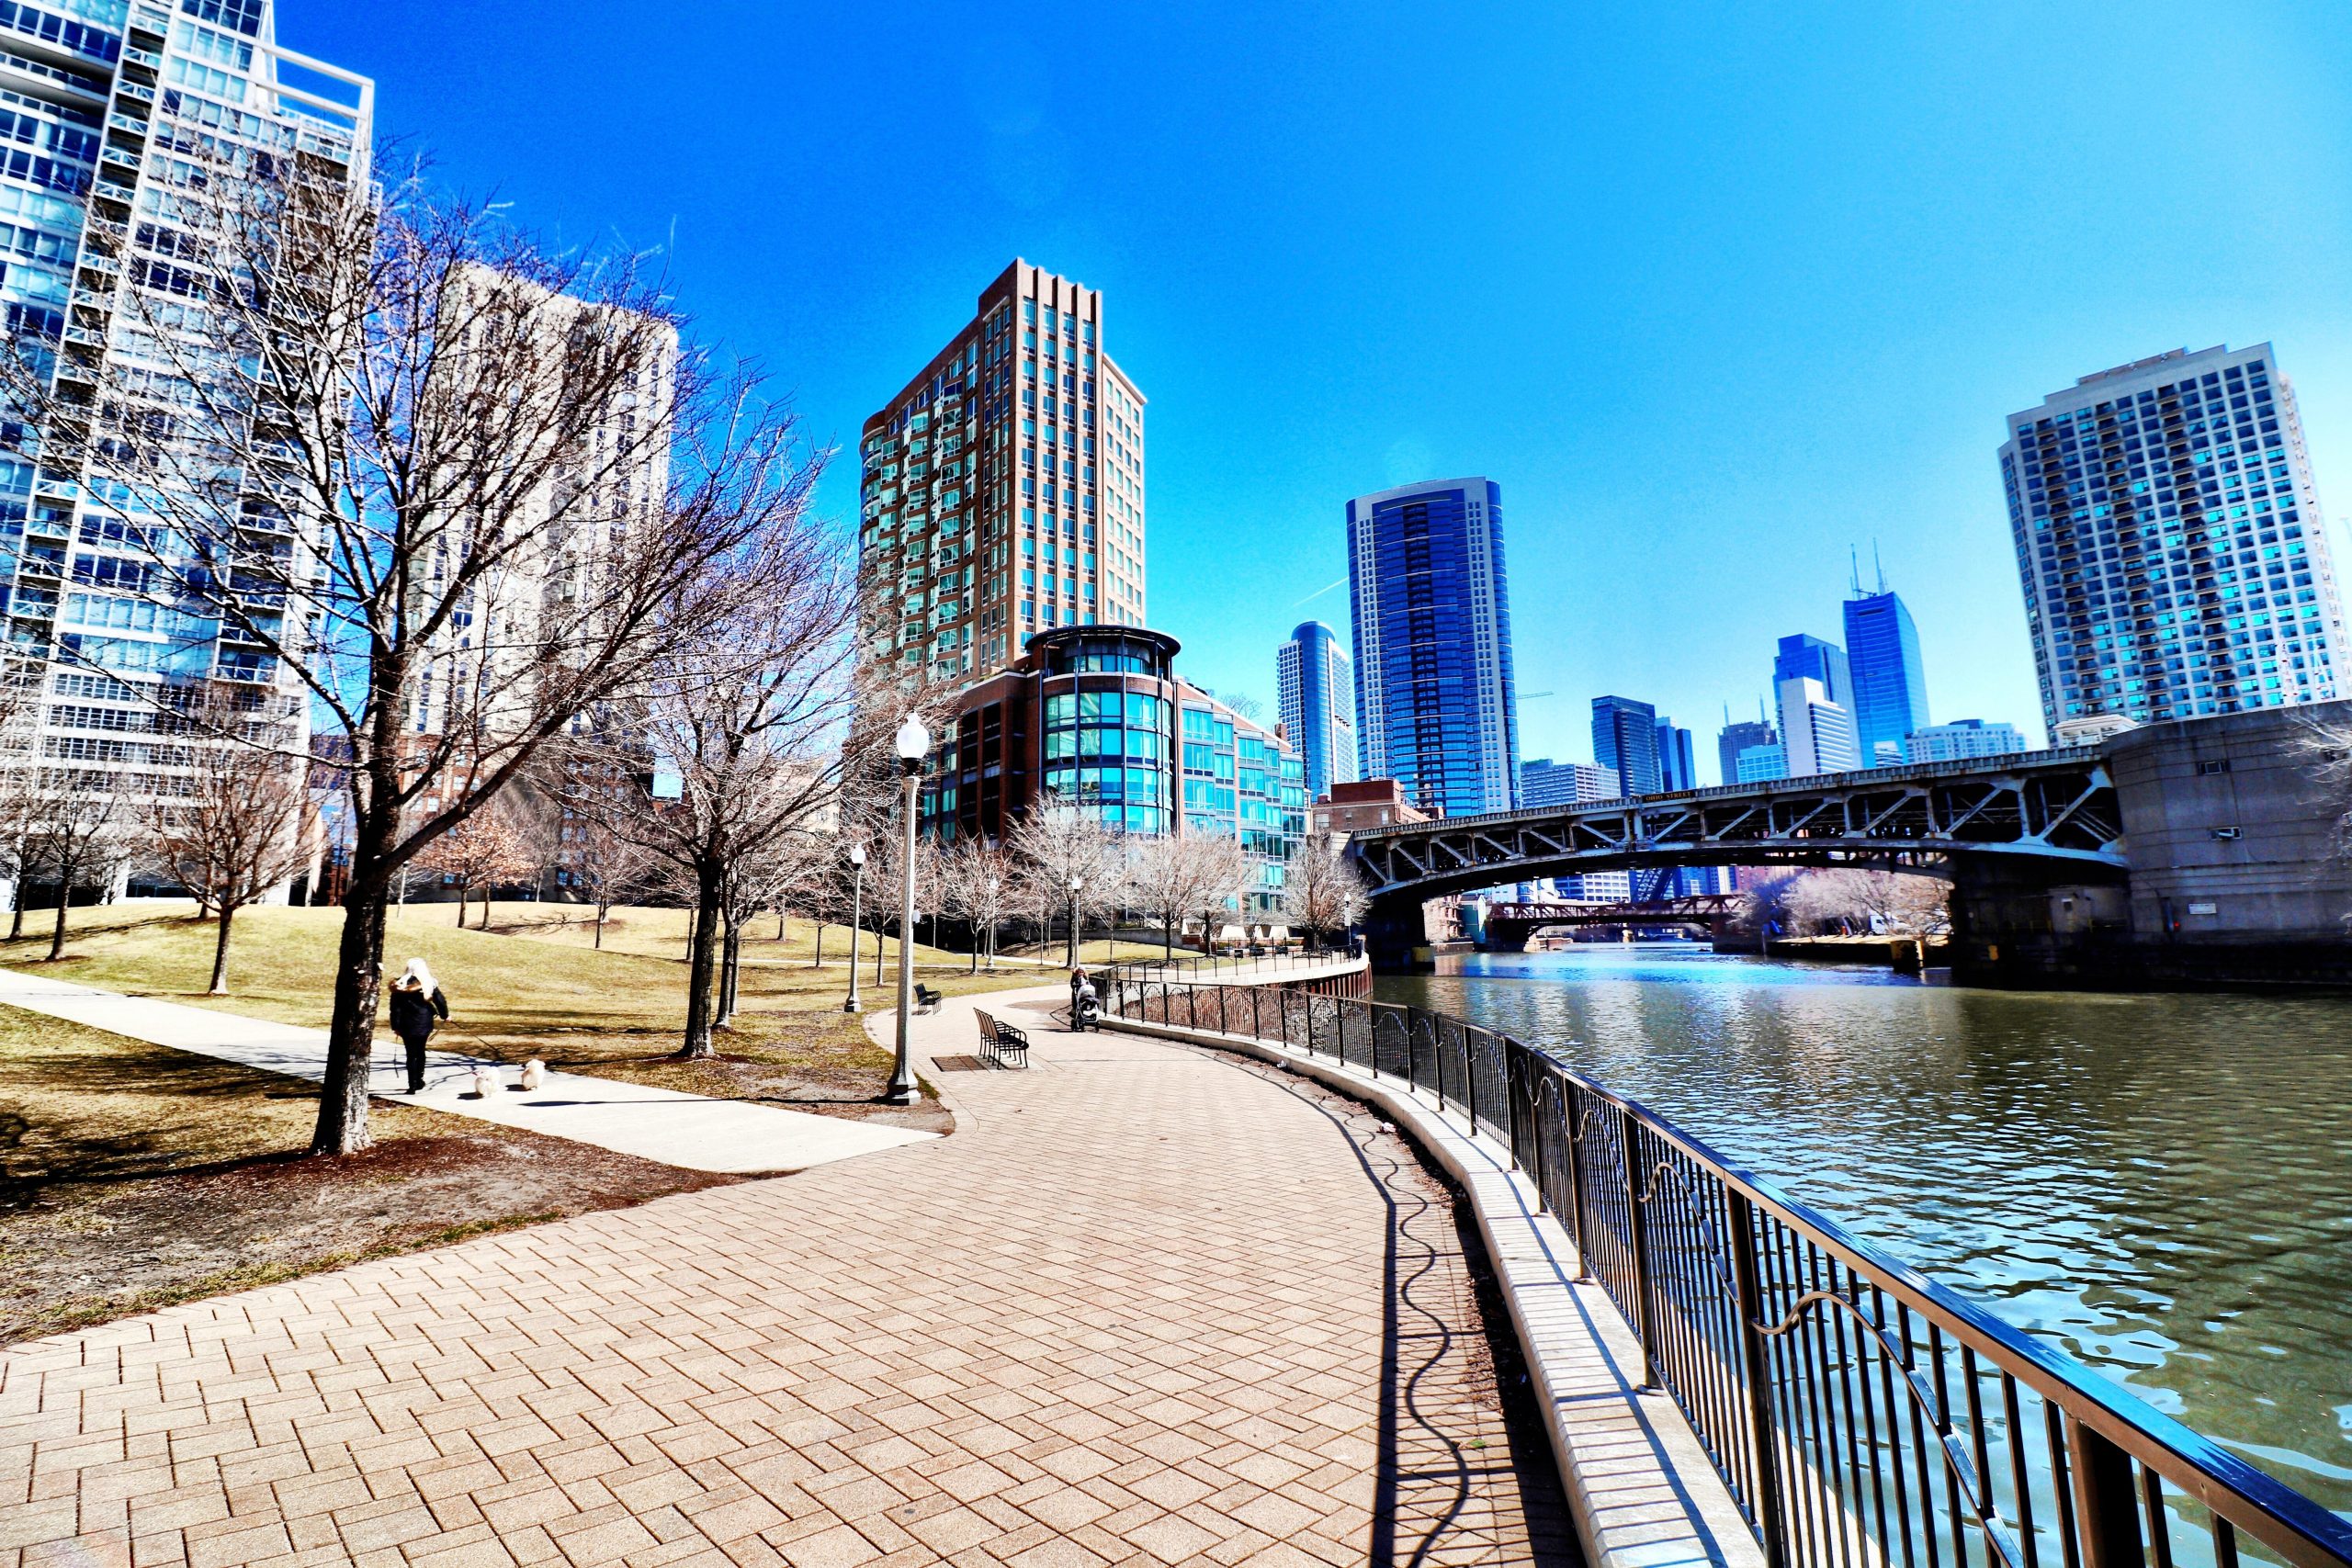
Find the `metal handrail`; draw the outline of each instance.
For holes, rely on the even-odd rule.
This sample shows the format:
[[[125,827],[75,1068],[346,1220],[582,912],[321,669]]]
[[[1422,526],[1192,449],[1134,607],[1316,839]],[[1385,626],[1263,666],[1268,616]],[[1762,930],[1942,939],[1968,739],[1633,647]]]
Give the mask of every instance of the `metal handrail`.
[[[1577,1266],[1609,1294],[1642,1344],[1645,1382],[1666,1391],[1689,1419],[1773,1568],[2234,1568],[2245,1555],[2312,1568],[2352,1568],[2352,1523],[2050,1346],[2011,1326],[1634,1100],[1610,1091],[1536,1046],[1429,1010],[1281,988],[1148,978],[1125,964],[1106,976],[1105,1015],[1275,1042],[1410,1083],[1500,1144],[1575,1241]]]

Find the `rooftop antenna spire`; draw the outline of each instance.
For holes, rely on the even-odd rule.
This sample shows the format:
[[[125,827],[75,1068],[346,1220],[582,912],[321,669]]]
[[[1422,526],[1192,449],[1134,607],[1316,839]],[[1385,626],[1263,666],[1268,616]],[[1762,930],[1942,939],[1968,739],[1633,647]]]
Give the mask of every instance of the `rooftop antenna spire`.
[[[1849,590],[1852,596],[1858,598],[1861,596],[1859,574],[1858,553],[1857,547],[1849,544]]]
[[[1873,543],[1873,557],[1878,586],[1878,592],[1883,595],[1887,592],[1886,581],[1881,558],[1878,541],[1874,538]]]

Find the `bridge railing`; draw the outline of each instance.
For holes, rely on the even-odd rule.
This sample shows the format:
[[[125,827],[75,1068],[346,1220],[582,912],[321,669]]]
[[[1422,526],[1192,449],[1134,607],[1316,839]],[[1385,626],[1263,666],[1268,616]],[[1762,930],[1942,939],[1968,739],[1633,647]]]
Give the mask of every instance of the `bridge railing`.
[[[2235,1568],[2247,1559],[2327,1568],[2352,1564],[2352,1524],[2067,1357],[1996,1318],[1650,1111],[1514,1038],[1421,1009],[1253,986],[1165,984],[1121,972],[1103,992],[1111,1016],[1272,1042],[1408,1083],[1502,1145],[1576,1243],[1578,1264],[1609,1294],[1641,1342],[1645,1382],[1668,1392],[1690,1421],[1773,1568]]]

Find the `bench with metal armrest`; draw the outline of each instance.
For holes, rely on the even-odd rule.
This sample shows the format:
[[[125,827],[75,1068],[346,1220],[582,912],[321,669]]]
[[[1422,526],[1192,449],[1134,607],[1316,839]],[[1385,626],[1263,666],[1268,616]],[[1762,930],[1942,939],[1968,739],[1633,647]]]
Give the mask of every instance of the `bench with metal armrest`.
[[[992,1066],[1007,1068],[1025,1068],[1029,1042],[1025,1032],[1014,1026],[998,1020],[986,1011],[976,1009],[975,1015],[981,1043],[980,1055]]]
[[[942,1000],[942,992],[918,983],[913,986],[915,1010],[919,1013],[929,1013],[936,1011]]]

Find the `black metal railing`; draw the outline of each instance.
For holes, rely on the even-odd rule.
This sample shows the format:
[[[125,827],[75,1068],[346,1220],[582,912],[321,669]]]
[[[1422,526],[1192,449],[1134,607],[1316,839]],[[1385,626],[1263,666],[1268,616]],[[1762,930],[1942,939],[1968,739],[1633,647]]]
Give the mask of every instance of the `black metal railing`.
[[[1197,985],[1328,968],[1356,955],[1345,951],[1288,947],[1216,956],[1200,955],[1125,960],[1102,967],[1097,976],[1107,982]],[[1097,988],[1107,996],[1105,985]]]
[[[1511,1037],[1420,1009],[1258,986],[1168,984],[1119,970],[1103,989],[1108,1016],[1268,1041],[1411,1084],[1502,1146],[1575,1241],[1579,1267],[1605,1291],[1639,1338],[1645,1380],[1680,1406],[1774,1568],[2237,1568],[2243,1559],[2332,1568],[2352,1563],[2352,1524],[2101,1376],[1994,1317],[1643,1108]]]

